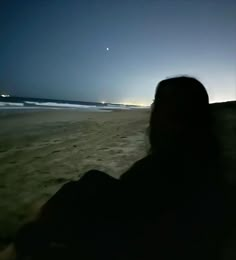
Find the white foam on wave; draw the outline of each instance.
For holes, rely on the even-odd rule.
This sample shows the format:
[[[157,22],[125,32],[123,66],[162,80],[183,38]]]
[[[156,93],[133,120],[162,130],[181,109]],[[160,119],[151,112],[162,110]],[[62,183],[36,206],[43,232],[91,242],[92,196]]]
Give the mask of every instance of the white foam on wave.
[[[23,107],[24,105],[24,103],[10,102],[0,102],[0,106],[3,107]]]
[[[41,106],[46,107],[44,106],[50,107],[54,107],[75,108],[98,108],[95,106],[82,105],[76,104],[61,103],[47,102],[39,102],[25,101],[24,103],[28,105],[39,106]]]
[[[48,110],[48,109],[52,110],[50,109],[55,110],[61,109],[63,108],[50,107],[52,108],[42,107],[38,107],[34,106],[36,107],[18,106],[0,106],[0,110]]]
[[[127,107],[124,105],[118,105],[108,104],[105,106],[87,105],[73,104],[65,103],[47,102],[39,102],[25,101],[24,103],[28,105],[44,107],[52,107],[69,108],[76,108],[84,109],[107,110],[127,110],[132,109],[131,107]]]
[[[71,104],[67,103],[47,102],[42,102],[24,101],[23,103],[15,102],[0,102],[0,110],[5,109],[3,110],[12,109],[64,109],[62,108],[69,109],[80,109],[92,111],[105,111],[124,110],[139,109],[143,107],[120,105],[112,104],[100,105],[102,106],[91,105]]]

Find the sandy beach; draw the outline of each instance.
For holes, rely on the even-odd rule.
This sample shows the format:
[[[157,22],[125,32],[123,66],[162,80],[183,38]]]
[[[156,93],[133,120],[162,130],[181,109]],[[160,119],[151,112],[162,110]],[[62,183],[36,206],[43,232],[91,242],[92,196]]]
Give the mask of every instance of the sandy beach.
[[[92,112],[69,109],[50,110],[0,111],[0,213],[0,241],[2,245],[12,238],[19,226],[36,214],[41,205],[65,183],[71,180],[77,180],[86,172],[91,169],[101,170],[117,178],[135,162],[147,153],[149,146],[146,132],[148,124],[150,112],[146,109],[106,112],[108,111]],[[214,128],[219,140],[225,168],[224,173],[228,182],[232,187],[236,187],[236,167],[235,163],[236,157],[235,149],[236,145],[235,131],[236,127],[236,102],[211,105],[216,123]],[[234,254],[235,245],[229,246],[230,255]],[[236,202],[236,195],[234,191],[231,196]]]
[[[0,112],[0,174],[1,178],[0,187],[0,228],[1,240],[5,240],[13,235],[19,226],[37,211],[40,206],[65,183],[71,180],[78,180],[87,170],[96,169],[104,171],[117,178],[137,160],[143,157],[148,149],[148,143],[146,137],[146,129],[148,125],[149,110],[118,111],[110,112],[88,112],[76,110],[43,110],[45,111],[5,112]]]

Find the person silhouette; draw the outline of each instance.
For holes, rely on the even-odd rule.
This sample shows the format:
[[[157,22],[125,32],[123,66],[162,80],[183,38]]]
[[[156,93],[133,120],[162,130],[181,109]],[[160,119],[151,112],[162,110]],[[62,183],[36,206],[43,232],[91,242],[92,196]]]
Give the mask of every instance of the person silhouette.
[[[133,252],[137,252],[136,259],[145,259],[149,258],[160,259],[172,259],[176,258],[187,259],[220,259],[223,244],[226,213],[226,203],[225,182],[223,177],[219,146],[213,130],[213,121],[210,110],[208,94],[204,86],[194,78],[184,76],[164,80],[159,83],[156,92],[150,118],[149,131],[150,150],[148,156],[134,164],[120,179],[125,190],[124,195],[128,205],[125,210],[126,214],[127,227],[132,227],[131,238],[133,235]],[[136,241],[139,236],[139,243]]]
[[[87,173],[78,181],[74,181],[64,185],[42,208],[37,219],[21,228],[17,234],[14,243],[18,259],[66,259],[70,258],[81,259],[172,259],[176,258],[187,259],[220,259],[220,252],[224,229],[225,217],[225,188],[221,168],[219,150],[216,139],[213,133],[208,95],[204,86],[196,79],[184,76],[167,79],[162,81],[158,84],[151,112],[149,127],[148,131],[150,144],[150,149],[147,156],[137,162],[117,180],[102,172],[94,170]]]

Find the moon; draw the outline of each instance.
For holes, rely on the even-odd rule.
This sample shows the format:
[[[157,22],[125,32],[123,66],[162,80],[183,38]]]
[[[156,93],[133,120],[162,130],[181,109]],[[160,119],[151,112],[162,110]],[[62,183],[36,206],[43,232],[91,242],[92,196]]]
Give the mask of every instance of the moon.
[[[110,50],[107,46],[106,50],[109,51]]]

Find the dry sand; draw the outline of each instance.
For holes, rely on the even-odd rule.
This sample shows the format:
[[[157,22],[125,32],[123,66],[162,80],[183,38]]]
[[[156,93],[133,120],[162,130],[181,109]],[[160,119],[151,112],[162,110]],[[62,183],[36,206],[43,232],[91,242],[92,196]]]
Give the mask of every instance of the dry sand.
[[[149,110],[120,111],[108,112],[89,112],[74,110],[48,110],[46,111],[27,111],[20,113],[13,112],[9,113],[0,113],[0,190],[0,238],[4,239],[12,235],[21,224],[31,215],[53,194],[66,182],[79,179],[82,174],[91,169],[95,169],[102,170],[117,178],[137,160],[143,157],[148,149],[145,131],[148,124]]]

